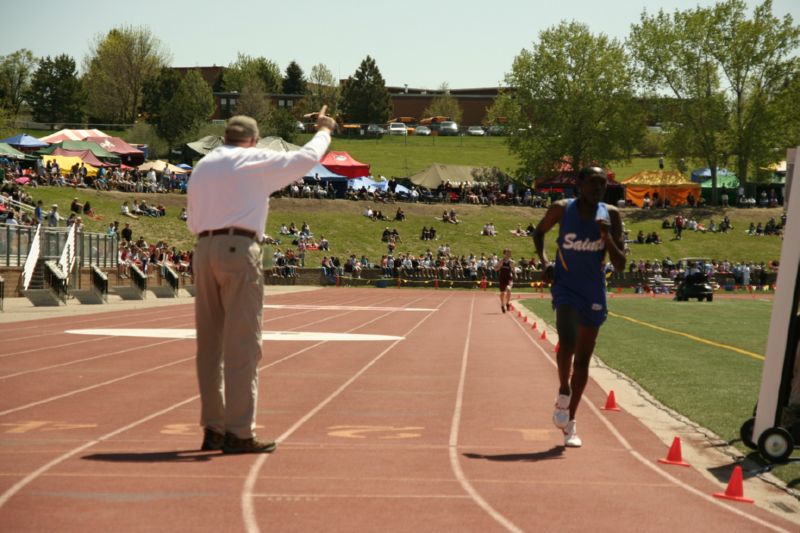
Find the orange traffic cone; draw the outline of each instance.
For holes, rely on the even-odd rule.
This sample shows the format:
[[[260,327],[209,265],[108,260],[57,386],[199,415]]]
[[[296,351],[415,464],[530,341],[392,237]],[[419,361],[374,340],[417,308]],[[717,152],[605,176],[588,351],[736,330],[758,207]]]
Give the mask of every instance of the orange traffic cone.
[[[557,341],[557,342],[554,348],[554,352],[557,353],[559,351],[560,347],[560,341]]]
[[[524,323],[528,323],[529,320],[527,314],[524,318]]]
[[[546,330],[543,330],[540,337],[540,340],[547,340]]]
[[[536,322],[534,321],[531,328],[532,330],[536,330],[537,328],[538,327]]]
[[[713,493],[714,497],[732,500],[747,503],[753,503],[753,499],[745,497],[743,491],[743,475],[741,466],[737,465],[733,471],[725,492],[723,493]]]
[[[509,303],[508,305],[509,309],[513,311],[514,309],[515,311],[515,308],[513,304]]]
[[[620,294],[622,293],[622,287],[617,287],[617,293]]]
[[[521,314],[521,310],[520,312],[519,310],[517,316],[518,318],[522,316]]]
[[[621,410],[618,406],[615,399],[615,395],[613,390],[609,391],[609,392],[605,406],[601,409],[612,411],[619,411]]]
[[[680,437],[676,436],[673,441],[668,453],[667,457],[663,459],[658,459],[658,462],[665,464],[677,465],[682,466],[689,467],[690,465],[682,460],[681,442]]]

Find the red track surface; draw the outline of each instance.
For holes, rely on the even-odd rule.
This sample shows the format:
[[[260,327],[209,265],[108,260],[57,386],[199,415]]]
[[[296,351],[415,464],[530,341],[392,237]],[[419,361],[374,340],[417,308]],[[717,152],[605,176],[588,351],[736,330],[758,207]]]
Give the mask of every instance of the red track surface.
[[[782,529],[795,532],[797,526],[752,505],[727,503],[708,496],[722,489],[692,469],[657,464],[667,448],[630,414],[599,411],[606,395],[592,381],[577,419],[585,447],[565,450],[561,434],[550,422],[556,379],[552,347],[512,315],[500,313],[496,294],[446,291],[331,289],[271,297],[270,304],[360,305],[429,308],[437,311],[390,311],[265,309],[265,330],[330,331],[404,336],[404,340],[373,342],[265,342],[261,370],[259,413],[260,436],[280,439],[279,449],[270,456],[230,456],[200,451],[193,340],[77,336],[63,332],[80,328],[193,328],[192,304],[0,325],[0,493],[0,528],[4,531],[494,531],[756,531]]]

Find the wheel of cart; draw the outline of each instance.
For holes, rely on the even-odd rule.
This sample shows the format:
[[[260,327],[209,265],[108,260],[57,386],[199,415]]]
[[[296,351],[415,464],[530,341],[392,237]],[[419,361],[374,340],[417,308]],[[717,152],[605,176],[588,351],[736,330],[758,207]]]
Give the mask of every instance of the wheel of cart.
[[[793,452],[795,443],[792,434],[786,429],[782,427],[772,427],[762,432],[758,440],[758,451],[762,457],[772,463],[786,463]]]
[[[744,445],[753,450],[758,450],[758,444],[753,441],[753,432],[755,424],[755,417],[749,419],[743,423],[740,429],[740,438]]]

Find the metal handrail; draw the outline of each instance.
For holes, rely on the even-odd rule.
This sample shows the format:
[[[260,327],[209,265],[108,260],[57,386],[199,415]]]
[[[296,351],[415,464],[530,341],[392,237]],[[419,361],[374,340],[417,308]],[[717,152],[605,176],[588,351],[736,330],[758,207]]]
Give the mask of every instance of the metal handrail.
[[[144,293],[147,289],[147,276],[135,265],[131,265],[130,268],[131,279],[134,284]]]
[[[76,260],[80,266],[88,266],[95,264],[103,268],[112,268],[117,266],[118,260],[118,237],[100,233],[82,232],[76,237]],[[29,226],[0,224],[0,266],[22,266],[30,250],[36,228]],[[47,260],[56,259],[60,256],[66,242],[69,229],[64,227],[54,228],[42,227],[40,237],[40,257]]]
[[[171,268],[165,264],[162,265],[163,271],[163,276],[167,281],[175,293],[179,292],[180,279],[177,273]]]
[[[108,278],[106,274],[99,269],[96,265],[92,265],[91,269],[91,273],[92,283],[93,287],[102,295],[103,301],[107,301],[108,291]]]
[[[55,293],[56,297],[64,303],[66,303],[68,278],[61,270],[57,263],[54,261],[45,261],[45,284]]]

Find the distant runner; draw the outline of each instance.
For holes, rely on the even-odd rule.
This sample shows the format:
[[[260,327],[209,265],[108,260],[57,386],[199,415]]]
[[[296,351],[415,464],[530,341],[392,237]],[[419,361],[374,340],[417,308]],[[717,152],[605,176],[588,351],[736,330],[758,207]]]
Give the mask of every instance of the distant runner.
[[[494,269],[498,274],[498,279],[500,294],[501,310],[504,313],[510,309],[511,290],[513,285],[513,276],[514,262],[511,258],[511,249],[503,249],[503,258],[495,264]]]

